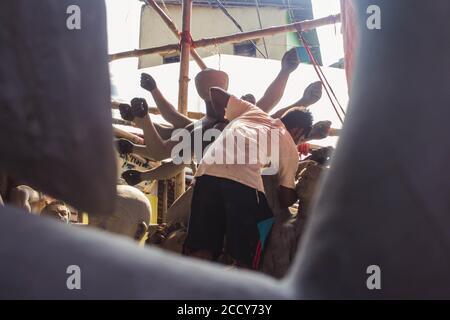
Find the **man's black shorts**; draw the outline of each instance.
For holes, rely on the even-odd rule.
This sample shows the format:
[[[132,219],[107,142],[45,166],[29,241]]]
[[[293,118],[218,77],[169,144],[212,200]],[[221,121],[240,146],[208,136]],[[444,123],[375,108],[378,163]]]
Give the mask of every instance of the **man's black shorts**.
[[[250,187],[228,179],[205,175],[196,178],[192,202],[186,245],[191,251],[208,250],[217,258],[222,252],[226,234],[226,251],[238,262],[254,269],[258,269],[263,249],[273,223],[273,215],[264,194]]]

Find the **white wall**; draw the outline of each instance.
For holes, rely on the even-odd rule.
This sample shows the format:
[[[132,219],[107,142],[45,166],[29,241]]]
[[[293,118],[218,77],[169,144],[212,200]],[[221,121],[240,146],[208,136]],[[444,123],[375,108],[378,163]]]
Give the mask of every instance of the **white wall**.
[[[239,32],[236,26],[224,14],[220,9],[216,8],[194,6],[192,15],[191,26],[191,33],[194,39],[222,36]],[[156,12],[151,7],[144,7],[141,16],[140,39],[140,48],[146,48],[165,45],[178,42],[176,38],[171,32]],[[256,7],[238,7],[236,8],[226,8],[230,13],[242,27],[245,31],[260,30]],[[263,28],[273,26],[282,25],[286,23],[286,10],[274,7],[261,7],[260,11]],[[265,38],[269,58],[274,59],[280,59],[286,50],[286,34],[280,34],[274,36]],[[228,54],[233,54],[233,44],[224,44],[217,47],[198,48],[197,50],[202,57],[208,56],[219,53]],[[162,55],[156,54],[145,56],[140,59],[140,67],[147,67],[162,64],[163,60]],[[168,5],[169,15],[181,31],[181,6],[175,5]],[[262,39],[257,42],[259,48],[265,55],[265,51]],[[257,51],[257,58],[261,56]]]

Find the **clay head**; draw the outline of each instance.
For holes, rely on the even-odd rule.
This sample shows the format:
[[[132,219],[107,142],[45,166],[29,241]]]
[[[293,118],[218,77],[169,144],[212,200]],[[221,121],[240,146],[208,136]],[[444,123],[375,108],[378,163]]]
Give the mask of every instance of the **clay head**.
[[[207,101],[211,101],[210,92],[210,87],[218,87],[222,89],[227,90],[228,89],[229,81],[228,75],[222,71],[206,68],[208,69],[203,70],[196,75],[195,79],[195,83],[197,91],[199,95],[203,100]]]
[[[150,202],[146,196],[139,190],[131,186],[123,185],[118,185],[115,203],[115,210],[112,215],[100,216],[89,216],[89,224],[104,230],[121,235],[127,236],[138,241],[139,241],[144,237],[151,219],[151,209]]]
[[[313,140],[319,140],[328,137],[331,128],[332,122],[330,121],[321,121],[314,124],[308,136],[308,139]]]
[[[66,223],[69,223],[71,218],[71,212],[64,202],[57,200],[56,200],[47,205],[41,212],[40,215],[50,217],[55,219],[60,220]]]

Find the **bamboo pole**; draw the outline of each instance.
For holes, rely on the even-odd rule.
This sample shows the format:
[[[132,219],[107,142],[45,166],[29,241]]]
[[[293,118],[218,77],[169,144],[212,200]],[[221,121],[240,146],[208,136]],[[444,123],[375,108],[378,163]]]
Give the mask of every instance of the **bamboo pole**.
[[[189,111],[188,110],[187,115],[189,119],[197,120],[202,119],[205,115],[204,113],[200,112],[195,112]],[[149,112],[150,114],[159,115],[161,114],[159,110],[155,107],[149,107]]]
[[[181,48],[180,65],[179,82],[178,111],[184,115],[187,115],[188,90],[189,78],[189,62],[191,45],[190,30],[192,7],[192,0],[183,0],[182,5],[182,32],[185,36],[181,36]],[[175,179],[175,200],[185,192],[185,175],[184,170]]]
[[[188,85],[189,81],[189,63],[191,43],[187,37],[184,37],[181,41],[180,71],[179,76],[179,84],[178,107],[178,111],[187,116]],[[192,0],[183,0],[182,15],[183,19],[182,28],[184,34],[190,34],[190,26],[192,7]]]
[[[163,183],[162,205],[162,210],[160,219],[161,221],[161,223],[166,223],[167,221],[168,201],[168,180],[164,180]]]
[[[173,21],[159,5],[153,0],[145,0],[147,4],[151,6],[158,14],[177,38],[179,41],[181,38],[180,33],[177,27]],[[192,57],[196,62],[199,67],[203,70],[207,68],[206,64],[204,62],[200,56],[195,49],[196,48],[191,47],[190,49],[190,53]]]
[[[160,53],[174,53],[179,51],[179,44],[172,44],[163,46],[144,49],[137,49],[133,50],[109,55],[110,61],[112,61],[125,58],[140,57],[140,56],[153,54]]]
[[[281,33],[294,32],[298,30],[301,31],[305,31],[317,28],[318,27],[335,23],[340,20],[340,14],[334,15],[323,18],[312,20],[308,20],[291,24],[261,29],[258,30],[224,36],[216,38],[208,38],[195,41],[195,47],[202,47],[214,45],[223,43],[236,42],[241,42],[247,40],[270,36]]]
[[[187,113],[188,118],[196,120],[198,120],[204,117],[206,115],[205,114],[201,112],[197,112],[189,111]],[[133,126],[133,122],[121,119],[114,119],[113,117],[113,124],[115,124]],[[153,106],[149,106],[148,111],[150,114],[157,115],[161,115],[161,113],[158,108]],[[114,109],[119,109],[119,105],[126,102],[112,101],[111,102],[111,108]]]
[[[196,41],[194,41],[193,46],[197,48],[204,47],[226,43],[236,43],[268,36],[272,36],[281,33],[294,32],[299,30],[306,31],[323,26],[340,22],[340,14],[338,14],[318,19],[302,21],[290,24],[251,31],[213,38],[207,38]],[[179,44],[171,44],[158,47],[139,49],[109,55],[111,61],[124,58],[137,57],[150,54],[159,53],[166,53],[175,52],[180,50]]]

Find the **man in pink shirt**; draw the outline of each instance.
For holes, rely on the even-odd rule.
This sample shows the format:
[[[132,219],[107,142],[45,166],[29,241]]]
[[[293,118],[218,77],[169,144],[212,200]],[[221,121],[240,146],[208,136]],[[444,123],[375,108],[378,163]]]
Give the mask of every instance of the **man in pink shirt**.
[[[279,191],[280,205],[288,207],[297,201],[295,189],[295,177],[299,159],[296,145],[308,134],[312,126],[312,117],[310,113],[299,108],[293,108],[279,119],[275,119],[254,105],[229,94],[220,88],[211,88],[211,99],[217,112],[223,111],[221,116],[230,122],[223,132],[206,151],[197,170],[187,238],[185,245],[185,254],[214,261],[222,252],[226,236],[226,250],[235,260],[239,267],[258,269],[262,251],[273,222],[273,215],[266,201],[261,174],[278,174],[280,186]]]

